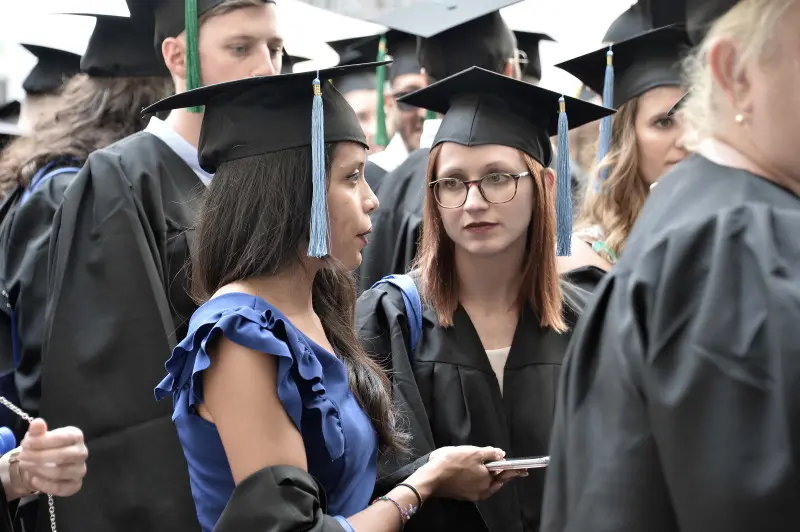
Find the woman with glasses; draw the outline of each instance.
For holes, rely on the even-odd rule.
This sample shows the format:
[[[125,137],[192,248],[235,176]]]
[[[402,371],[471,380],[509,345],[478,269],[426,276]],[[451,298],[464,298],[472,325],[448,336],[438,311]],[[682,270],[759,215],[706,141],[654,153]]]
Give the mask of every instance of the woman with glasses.
[[[474,66],[406,97],[405,102],[445,114],[429,158],[421,248],[411,276],[422,298],[422,334],[412,348],[413,313],[406,310],[403,293],[392,285],[381,285],[363,293],[357,305],[357,330],[369,353],[392,374],[396,406],[409,417],[413,455],[389,459],[383,464],[378,487],[407,474],[441,452],[443,446],[465,444],[503,448],[508,459],[547,454],[559,368],[585,292],[559,280],[556,263],[556,176],[548,167],[554,154],[549,138],[556,133],[560,95]],[[512,531],[538,531],[544,470],[504,474],[526,477],[504,485],[494,496],[476,505],[445,500],[427,506],[410,524],[425,529]],[[568,97],[566,107],[574,127],[600,118],[612,111]],[[455,491],[449,497],[464,500]],[[566,185],[567,207],[571,189]]]

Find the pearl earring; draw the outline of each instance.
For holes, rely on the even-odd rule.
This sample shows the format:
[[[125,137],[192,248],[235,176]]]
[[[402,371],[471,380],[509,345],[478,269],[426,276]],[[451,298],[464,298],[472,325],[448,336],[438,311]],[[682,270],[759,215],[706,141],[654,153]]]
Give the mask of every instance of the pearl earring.
[[[744,116],[741,114],[737,114],[735,117],[735,121],[739,124],[745,123],[744,122]]]

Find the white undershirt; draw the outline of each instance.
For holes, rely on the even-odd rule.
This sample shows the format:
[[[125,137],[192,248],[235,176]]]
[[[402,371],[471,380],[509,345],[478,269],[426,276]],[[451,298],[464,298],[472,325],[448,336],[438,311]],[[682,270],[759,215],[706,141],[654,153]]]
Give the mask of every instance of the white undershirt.
[[[510,351],[510,347],[485,351],[498,381],[499,386],[502,396],[503,390],[503,378],[505,365]]]

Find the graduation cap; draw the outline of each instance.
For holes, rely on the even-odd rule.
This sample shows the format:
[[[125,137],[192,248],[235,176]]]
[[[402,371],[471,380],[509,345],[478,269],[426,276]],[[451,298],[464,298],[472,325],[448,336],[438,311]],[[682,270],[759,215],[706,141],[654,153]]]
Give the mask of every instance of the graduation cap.
[[[558,178],[557,201],[558,250],[559,256],[570,255],[572,213],[570,159],[567,133],[570,126],[567,116],[567,109],[574,128],[613,114],[612,110],[570,97],[521,81],[477,67],[471,67],[458,74],[451,76],[401,98],[405,103],[444,114],[443,120],[431,147],[447,141],[467,146],[495,144],[516,148],[531,156],[546,167],[552,162],[553,152],[550,137],[558,135]]]
[[[311,58],[306,57],[302,56],[293,55],[287,52],[288,51],[284,48],[282,56],[282,65],[281,74],[287,74],[292,73],[293,68],[296,63],[310,60]]]
[[[653,29],[651,21],[643,8],[643,4],[640,2],[633,5],[613,21],[603,38],[603,43],[614,43],[629,39],[635,36]]]
[[[731,9],[742,0],[681,0],[685,5],[687,30],[691,39],[694,44],[699,44],[704,38],[714,21],[721,17],[731,10]]]
[[[0,136],[20,136],[22,133],[19,127],[18,122],[21,111],[21,103],[15,100],[6,103],[0,106]]]
[[[514,34],[517,40],[517,48],[526,54],[526,62],[524,71],[524,75],[533,77],[539,80],[542,76],[542,71],[541,60],[539,50],[539,43],[542,41],[549,41],[556,42],[553,38],[546,34],[521,31],[515,30]]]
[[[160,50],[160,45],[166,38],[175,37],[186,31],[186,80],[187,90],[191,90],[202,86],[199,58],[198,44],[199,16],[221,4],[226,0],[147,0],[151,3],[149,7],[154,15],[156,43],[156,48]],[[202,112],[202,107],[190,107],[189,112]],[[263,0],[263,3],[275,3],[275,0]]]
[[[309,256],[321,258],[328,255],[325,160],[324,145],[328,143],[351,141],[369,147],[356,114],[333,84],[324,82],[353,72],[373,70],[379,65],[373,62],[368,64],[336,67],[319,71],[250,78],[208,86],[181,93],[157,102],[143,111],[147,114],[174,109],[201,106],[205,107],[198,147],[198,156],[201,167],[212,174],[224,162],[289,149],[307,147],[311,148],[313,191]]]
[[[633,98],[659,86],[680,86],[682,82],[680,60],[689,45],[688,36],[682,27],[675,25],[653,30],[626,40],[620,41],[613,45],[555,65],[578,78],[595,92],[603,95],[603,104],[607,107],[618,108]],[[602,160],[608,152],[611,142],[611,119],[606,117],[601,124],[598,160]]]
[[[521,0],[424,0],[392,10],[373,21],[390,28],[420,37],[418,52],[419,61],[432,79],[441,79],[475,65],[489,66],[501,64],[513,56],[516,45],[514,36],[499,13],[499,9],[515,4]]]
[[[161,57],[153,48],[154,23],[152,13],[140,7],[143,5],[135,0],[127,0],[131,17],[84,13],[69,13],[75,15],[96,17],[96,23],[80,65],[83,72],[93,77],[167,77],[169,72]]]
[[[358,90],[376,90],[377,119],[376,144],[385,147],[389,142],[384,104],[384,88],[387,78],[393,80],[399,76],[407,74],[419,74],[421,69],[417,57],[417,37],[407,33],[390,29],[386,33],[358,38],[345,39],[327,43],[339,54],[341,66],[377,60],[379,62],[389,59],[393,61],[390,67],[382,66],[377,68],[375,72],[357,72],[343,77],[336,82],[338,90],[343,94]]]
[[[80,73],[80,66],[81,56],[67,51],[32,44],[20,43],[23,47],[39,60],[23,82],[23,88],[28,95],[35,95],[52,94],[60,88],[66,79]]]

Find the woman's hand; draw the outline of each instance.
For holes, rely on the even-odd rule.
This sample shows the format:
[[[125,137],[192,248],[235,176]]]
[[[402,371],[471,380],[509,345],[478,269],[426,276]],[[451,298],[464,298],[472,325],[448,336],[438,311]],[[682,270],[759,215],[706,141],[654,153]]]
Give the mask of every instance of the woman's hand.
[[[508,481],[519,476],[528,476],[526,471],[508,471],[500,473],[492,473],[485,467],[486,463],[502,459],[505,455],[504,451],[491,447],[458,446],[440,448],[431,453],[428,463],[417,471],[414,476],[418,474],[426,476],[431,475],[431,495],[439,497],[458,500],[477,501],[486,499],[497,491]]]
[[[21,444],[21,451],[19,455],[19,468],[21,476],[33,491],[39,491],[64,498],[73,495],[81,489],[83,479],[86,474],[86,461],[88,454],[82,431],[75,427],[64,427],[49,431],[43,419],[35,419],[31,424]]]

